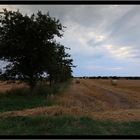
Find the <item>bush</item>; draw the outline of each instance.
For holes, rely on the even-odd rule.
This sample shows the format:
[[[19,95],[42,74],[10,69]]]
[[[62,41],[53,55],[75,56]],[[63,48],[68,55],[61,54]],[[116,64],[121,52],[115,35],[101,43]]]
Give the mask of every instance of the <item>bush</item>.
[[[40,84],[38,85],[33,89],[32,94],[35,95],[45,95],[46,96],[52,93],[51,89],[49,89],[51,88],[47,86],[49,85],[44,84]]]
[[[5,92],[4,95],[7,96],[12,96],[16,95],[21,96],[26,96],[31,95],[31,93],[30,89],[23,87],[21,88],[14,88]],[[0,95],[3,96],[3,94]]]

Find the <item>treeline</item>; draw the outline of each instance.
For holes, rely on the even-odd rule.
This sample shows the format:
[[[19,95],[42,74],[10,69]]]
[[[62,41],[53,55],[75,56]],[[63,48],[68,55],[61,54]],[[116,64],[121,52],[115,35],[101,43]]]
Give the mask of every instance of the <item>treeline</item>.
[[[84,79],[121,79],[134,80],[140,80],[140,77],[138,76],[125,76],[127,77],[123,76],[125,77],[121,76],[85,76],[81,77],[75,77],[73,78]]]
[[[1,73],[1,79],[6,80],[10,79],[14,80],[20,80],[26,82],[32,89],[36,85],[37,81],[45,78],[49,79],[50,87],[53,83],[62,82],[68,80],[72,75],[72,71],[71,67],[73,67],[71,56],[65,51],[67,48],[57,42],[55,38],[57,37],[61,38],[63,36],[64,28],[58,19],[50,17],[49,13],[43,15],[41,11],[38,11],[36,15],[34,13],[30,16],[24,15],[18,11],[9,11],[4,8],[3,13],[0,17],[0,60],[7,61],[9,64],[5,67],[5,71]]]

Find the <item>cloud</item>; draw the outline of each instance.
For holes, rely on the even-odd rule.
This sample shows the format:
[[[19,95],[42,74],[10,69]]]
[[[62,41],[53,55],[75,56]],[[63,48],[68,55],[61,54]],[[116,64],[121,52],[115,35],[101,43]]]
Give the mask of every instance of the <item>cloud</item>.
[[[135,10],[136,6],[126,6],[128,7],[122,6],[82,6],[82,8],[77,6],[74,11],[72,11],[65,22],[68,28],[66,32],[65,33],[64,39],[62,42],[67,45],[71,47],[73,51],[74,52],[71,53],[88,56],[86,55],[102,56],[105,52],[106,56],[110,54],[111,57],[119,57],[123,59],[132,58],[139,58],[139,54],[137,53],[139,49],[140,48],[135,45],[140,43],[138,38],[139,37],[134,35],[136,34],[140,35],[134,29],[134,33],[131,25],[136,26],[135,22],[132,23],[134,24],[129,25],[132,17],[135,16],[134,20],[138,15],[138,7],[136,11]],[[75,14],[71,15],[73,13],[74,13],[80,14],[83,16],[79,16]],[[103,47],[106,46],[110,46],[108,45],[112,44],[111,48],[107,47]],[[117,13],[119,16],[116,17]],[[78,9],[80,9],[80,10],[78,13]],[[137,13],[137,16],[135,14],[133,13]],[[87,23],[89,24],[85,23],[85,19]],[[100,22],[97,21],[99,20]]]
[[[110,45],[108,45],[104,47],[109,51],[110,54],[111,52],[111,55],[120,59],[133,57],[136,55],[132,53],[134,53],[133,48],[134,47],[126,46],[119,46],[118,48],[114,46]]]
[[[50,12],[50,15],[59,19],[62,24],[67,27],[64,33],[64,37],[60,39],[56,37],[56,40],[63,44],[67,47],[71,48],[71,50],[67,50],[72,56],[74,60],[74,64],[79,66],[74,70],[74,75],[80,75],[84,74],[91,75],[95,72],[94,74],[101,75],[112,74],[125,75],[129,74],[133,75],[135,73],[140,76],[140,72],[135,68],[140,66],[140,45],[139,47],[140,41],[139,37],[140,35],[140,6],[138,5],[1,5],[0,8],[6,7],[12,10],[19,9],[24,13],[30,14],[35,13],[40,10],[44,13]]]
[[[88,66],[84,69],[91,70],[98,70],[105,71],[103,70],[112,71],[118,71],[123,69],[123,67],[108,67],[97,65],[90,65]]]
[[[2,10],[6,8],[8,10],[17,10],[17,8],[13,5],[0,5],[0,11],[4,11]]]

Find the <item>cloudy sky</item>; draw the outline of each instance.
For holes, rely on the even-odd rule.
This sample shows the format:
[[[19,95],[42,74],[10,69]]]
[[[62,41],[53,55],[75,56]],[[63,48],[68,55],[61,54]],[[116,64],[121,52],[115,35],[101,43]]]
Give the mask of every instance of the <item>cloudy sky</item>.
[[[14,10],[18,9],[22,12],[28,14],[35,13],[39,10],[46,14],[49,10],[50,16],[58,18],[63,25],[67,27],[65,30],[64,35],[62,39],[58,39],[59,42],[65,46],[72,49],[68,51],[70,54],[74,61],[74,65],[77,65],[77,67],[73,69],[73,76],[110,76],[114,75],[119,76],[140,76],[140,5],[0,5],[0,12],[2,8],[6,8],[10,10]],[[5,65],[2,62],[1,65]]]

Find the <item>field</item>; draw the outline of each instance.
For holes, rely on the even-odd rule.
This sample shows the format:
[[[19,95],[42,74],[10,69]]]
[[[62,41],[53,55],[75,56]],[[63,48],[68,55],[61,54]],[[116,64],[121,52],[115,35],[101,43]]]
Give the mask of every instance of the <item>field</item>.
[[[80,84],[76,84],[74,80],[73,82],[69,88],[69,90],[61,97],[59,97],[59,105],[67,110],[73,114],[80,115],[80,114],[90,116],[96,119],[100,119],[119,120],[127,121],[134,120],[140,120],[140,81],[138,80],[119,80],[117,85],[116,86],[112,86],[110,80],[99,80],[81,79]]]
[[[74,79],[68,84],[62,84],[59,93],[53,96],[49,94],[50,95],[38,95],[18,94],[14,95],[15,92],[10,95],[10,91],[7,95],[7,90],[14,89],[15,87],[22,88],[22,90],[27,87],[23,84],[9,84],[1,82],[0,85],[0,89],[1,93],[0,98],[0,134],[52,134],[69,135],[76,134],[78,135],[83,134],[92,135],[101,134],[110,135],[114,134],[121,135],[119,134],[127,135],[140,134],[140,80],[118,80],[117,85],[113,86],[109,80],[97,79],[81,79],[80,83],[76,83],[76,79]],[[42,92],[42,89],[38,89],[39,92]],[[17,125],[14,124],[17,123]]]

